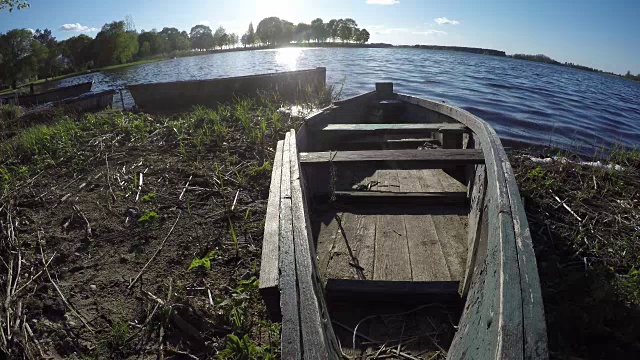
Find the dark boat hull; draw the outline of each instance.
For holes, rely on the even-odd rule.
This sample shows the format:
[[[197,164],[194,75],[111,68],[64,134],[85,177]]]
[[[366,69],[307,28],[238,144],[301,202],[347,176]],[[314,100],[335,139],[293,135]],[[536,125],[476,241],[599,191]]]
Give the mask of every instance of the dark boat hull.
[[[107,90],[107,91],[82,95],[78,97],[61,101],[57,106],[63,106],[67,111],[78,112],[99,111],[112,106],[113,102],[113,97],[117,91],[113,90]]]
[[[58,101],[79,96],[90,91],[92,87],[93,81],[55,89],[41,93],[26,95],[22,95],[18,97],[18,105],[28,107]]]
[[[286,101],[294,101],[301,95],[309,91],[316,91],[325,87],[326,83],[326,68],[316,68],[316,69],[217,79],[144,84],[131,85],[127,87],[134,99],[137,107],[142,111],[158,113],[170,113],[182,111],[198,105],[210,107],[214,107],[221,103],[227,103],[238,97],[254,97],[260,92],[277,91],[281,98]]]

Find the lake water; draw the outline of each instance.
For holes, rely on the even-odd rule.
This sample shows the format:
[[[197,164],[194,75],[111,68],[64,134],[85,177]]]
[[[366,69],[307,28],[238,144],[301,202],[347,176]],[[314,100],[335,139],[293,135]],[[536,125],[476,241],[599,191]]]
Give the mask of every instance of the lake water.
[[[214,78],[313,68],[322,66],[327,68],[327,82],[343,87],[343,98],[373,90],[376,81],[393,81],[397,92],[438,100],[461,107],[488,121],[506,144],[552,145],[590,153],[594,147],[622,145],[631,148],[640,148],[640,83],[620,78],[563,67],[519,60],[457,52],[394,48],[380,49],[314,48],[288,48],[282,49],[223,53],[176,59],[61,80],[59,87],[94,79],[94,91],[121,88],[128,84]],[[124,103],[131,106],[132,99],[128,96]]]

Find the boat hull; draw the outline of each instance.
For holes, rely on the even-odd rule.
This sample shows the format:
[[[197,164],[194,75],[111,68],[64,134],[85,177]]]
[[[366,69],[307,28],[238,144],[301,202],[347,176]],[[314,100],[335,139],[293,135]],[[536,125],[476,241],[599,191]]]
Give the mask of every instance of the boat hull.
[[[18,97],[18,102],[20,106],[29,107],[44,104],[51,102],[59,101],[70,98],[76,97],[91,91],[93,81],[55,89],[41,93],[26,95],[22,95]]]
[[[137,108],[143,111],[157,113],[173,113],[187,110],[195,106],[214,107],[221,103],[227,103],[238,97],[255,97],[261,92],[277,92],[284,101],[294,101],[307,92],[313,92],[323,89],[326,84],[326,68],[317,68],[315,69],[247,76],[216,79],[144,84],[140,84],[127,86],[133,97]]]

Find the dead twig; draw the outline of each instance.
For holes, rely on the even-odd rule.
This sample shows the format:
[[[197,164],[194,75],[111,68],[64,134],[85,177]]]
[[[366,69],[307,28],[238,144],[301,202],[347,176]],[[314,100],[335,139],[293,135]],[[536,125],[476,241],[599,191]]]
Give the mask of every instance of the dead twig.
[[[191,175],[188,180],[181,193],[179,197],[179,200],[182,200],[183,197],[187,188],[188,187],[190,182],[192,178],[192,175]]]
[[[167,240],[173,231],[180,218],[181,214],[181,212],[179,212],[176,220],[158,248],[147,262],[140,271],[137,276],[133,279],[127,289],[131,289],[136,282],[137,282],[148,266],[155,258],[162,249]]]
[[[74,308],[67,300],[57,285],[53,280],[48,270],[45,260],[45,256],[42,247],[40,232],[38,232],[38,240],[40,251],[42,258],[42,264],[43,262],[45,272],[50,282],[54,287],[65,304],[70,310],[74,315],[76,315],[85,326],[86,328],[92,332],[95,331],[89,326],[87,322]]]
[[[567,210],[579,221],[582,222],[582,220],[565,202],[560,200],[556,195],[552,193],[553,197]]]
[[[92,236],[92,232],[90,223],[85,215],[76,204],[73,207],[74,212],[83,219],[86,225],[85,230],[85,235],[88,240],[90,240]]]

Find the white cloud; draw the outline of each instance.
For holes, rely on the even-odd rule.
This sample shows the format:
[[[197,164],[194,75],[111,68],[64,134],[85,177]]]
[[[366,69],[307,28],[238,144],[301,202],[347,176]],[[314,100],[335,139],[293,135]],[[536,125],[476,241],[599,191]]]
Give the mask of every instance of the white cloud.
[[[203,25],[208,26],[210,25],[210,21],[206,20],[202,20],[198,22],[197,25]]]
[[[428,35],[426,36],[433,35],[447,35],[447,32],[443,31],[435,30],[428,30],[424,31],[417,31],[413,32],[413,34],[420,35]]]
[[[36,33],[34,32],[36,31],[31,28],[27,28],[25,29],[31,32],[32,33]]]
[[[446,24],[452,25],[456,25],[460,23],[458,20],[451,20],[445,17],[440,17],[435,19],[435,22],[440,25],[448,25]]]
[[[366,0],[366,4],[375,5],[392,5],[400,3],[400,1],[398,0]]]
[[[99,30],[88,26],[84,26],[79,23],[74,23],[76,24],[64,24],[59,27],[59,30],[63,31],[84,32],[94,32]]]

